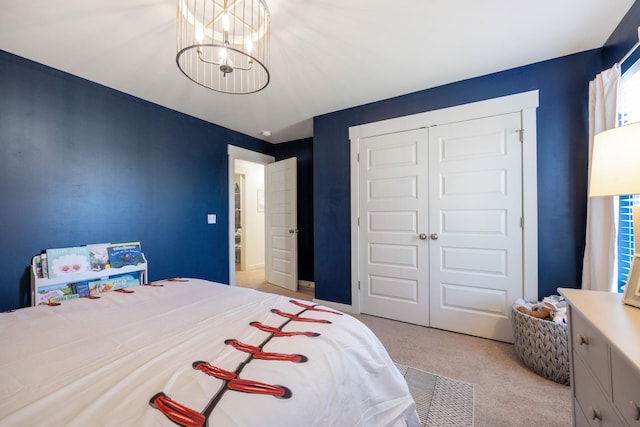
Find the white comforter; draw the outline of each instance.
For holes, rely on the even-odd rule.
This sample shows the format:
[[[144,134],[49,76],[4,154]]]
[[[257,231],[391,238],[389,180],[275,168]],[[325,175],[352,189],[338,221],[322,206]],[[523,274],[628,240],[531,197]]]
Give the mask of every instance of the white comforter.
[[[381,344],[369,329],[351,316],[305,309],[290,302],[289,298],[193,279],[186,281],[164,281],[162,287],[142,286],[131,288],[135,293],[110,292],[95,300],[83,299],[65,301],[59,306],[39,306],[0,314],[0,422],[4,426],[176,426],[162,411],[150,405],[150,399],[160,391],[173,401],[200,413],[217,400],[204,423],[210,426],[361,426],[420,425],[406,384]],[[237,379],[282,386],[291,393],[283,398],[226,389],[228,381],[208,375],[192,366],[195,361],[202,361],[223,371],[238,372]],[[320,334],[278,337],[249,324],[253,321],[287,331],[312,332]],[[302,362],[285,360],[262,360],[263,353],[303,355]],[[325,319],[332,323],[317,323],[290,319],[272,309],[310,319]],[[259,348],[260,355],[240,350],[231,342],[245,344]]]

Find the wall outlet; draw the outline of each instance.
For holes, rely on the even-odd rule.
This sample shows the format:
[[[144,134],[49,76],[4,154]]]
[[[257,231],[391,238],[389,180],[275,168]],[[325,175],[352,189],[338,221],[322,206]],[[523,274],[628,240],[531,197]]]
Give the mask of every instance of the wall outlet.
[[[217,218],[216,214],[208,214],[207,219],[207,223],[210,224],[216,224]]]

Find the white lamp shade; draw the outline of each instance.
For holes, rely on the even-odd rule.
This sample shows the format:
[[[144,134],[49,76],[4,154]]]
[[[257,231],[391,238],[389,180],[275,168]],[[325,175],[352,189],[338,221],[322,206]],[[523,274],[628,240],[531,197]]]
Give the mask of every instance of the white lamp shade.
[[[594,140],[589,188],[589,196],[640,194],[640,121],[609,130],[595,135]]]

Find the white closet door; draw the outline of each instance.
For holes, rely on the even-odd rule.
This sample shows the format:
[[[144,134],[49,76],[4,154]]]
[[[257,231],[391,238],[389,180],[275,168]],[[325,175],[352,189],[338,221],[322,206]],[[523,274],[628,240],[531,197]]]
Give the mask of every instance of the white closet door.
[[[266,240],[266,281],[297,292],[298,284],[297,259],[297,159],[293,157],[284,160],[269,164],[265,166],[266,178]]]
[[[521,113],[498,116],[433,127],[429,129],[429,160],[430,276],[429,283],[431,296],[430,326],[503,341],[512,342],[512,334],[509,319],[510,309],[514,300],[523,296],[522,172]]]
[[[428,251],[429,241],[425,239],[428,223],[427,216],[427,202],[428,198],[427,171],[428,157],[426,128],[360,139],[360,158],[359,199],[360,211],[360,290],[361,312],[422,325],[428,325],[429,315],[428,267]]]

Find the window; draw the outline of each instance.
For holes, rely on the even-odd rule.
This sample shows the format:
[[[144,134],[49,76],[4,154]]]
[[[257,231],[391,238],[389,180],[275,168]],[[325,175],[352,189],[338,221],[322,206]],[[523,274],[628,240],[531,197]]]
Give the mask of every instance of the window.
[[[618,227],[618,292],[622,292],[622,288],[626,283],[630,268],[633,255],[635,251],[634,232],[633,228],[631,210],[633,206],[640,205],[640,195],[619,196]],[[626,124],[640,121],[640,60],[638,60],[627,70],[623,74],[619,82],[618,93],[618,126]]]
[[[622,288],[625,284],[630,270],[632,258],[635,251],[635,246],[631,210],[632,206],[640,205],[640,195],[626,195],[624,196],[619,196],[618,229],[618,292],[622,292]]]

